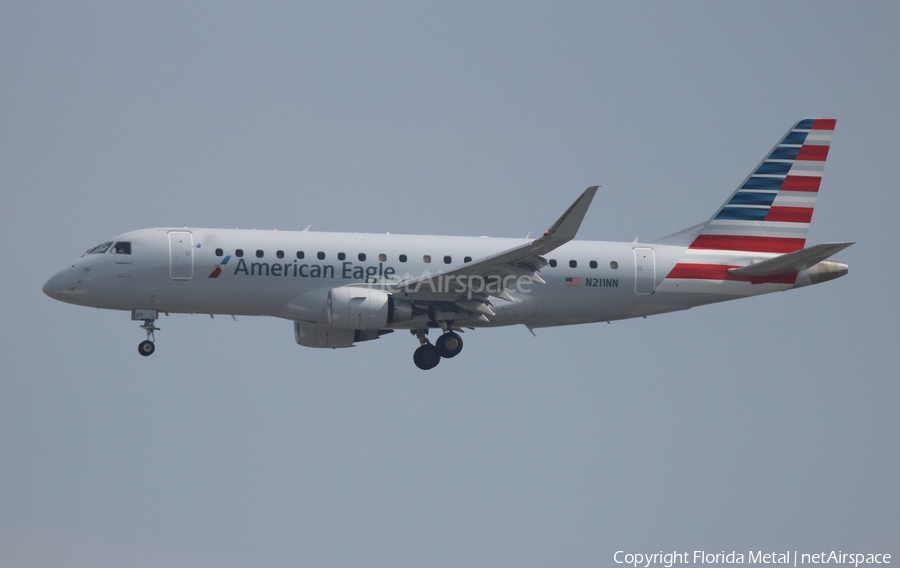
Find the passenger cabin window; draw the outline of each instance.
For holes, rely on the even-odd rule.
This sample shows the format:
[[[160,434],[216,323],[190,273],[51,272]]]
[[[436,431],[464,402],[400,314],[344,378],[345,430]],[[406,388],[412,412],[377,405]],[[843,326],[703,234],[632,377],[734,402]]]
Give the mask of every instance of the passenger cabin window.
[[[426,263],[430,263],[431,261],[431,256],[429,255],[423,255],[423,262]]]
[[[235,256],[239,258],[243,257],[244,251],[241,249],[236,249],[235,252]]]
[[[598,265],[597,261],[593,260],[591,260],[589,264],[591,269],[595,269],[599,266]]]
[[[225,254],[224,253],[223,249],[219,248],[218,247],[215,251],[215,254],[217,257],[221,257]]]
[[[262,250],[256,250],[256,254],[255,252],[257,258],[263,258],[264,256],[264,251]]]
[[[358,260],[362,262],[363,261],[365,261],[367,257],[365,253],[359,253],[358,256]]]
[[[472,257],[468,256],[465,256],[464,259],[464,263],[468,263],[472,261]]]
[[[110,252],[117,254],[131,254],[131,242],[116,242]]]
[[[346,259],[346,254],[342,252],[339,252],[337,255],[338,260],[343,261]]]
[[[305,258],[305,254],[304,251],[297,251],[296,254],[296,258],[299,259],[303,259]]]
[[[577,268],[577,261],[575,260],[570,260],[569,263],[570,268]]]
[[[610,264],[610,268],[615,270],[616,269],[618,268],[618,263],[615,261],[611,261]]]
[[[325,253],[321,251],[320,250],[317,254],[317,258],[320,260],[324,260],[325,258]]]
[[[385,262],[387,259],[387,255],[383,253],[380,253],[378,256],[379,261],[381,262]]]
[[[399,260],[402,264],[403,263],[407,262],[407,255],[403,254],[400,254],[399,256]]]
[[[549,266],[553,268],[555,268],[557,265],[557,261],[554,259],[550,259],[549,262]]]
[[[280,250],[277,250],[276,253],[276,257],[279,259],[283,259],[284,257],[284,251]]]

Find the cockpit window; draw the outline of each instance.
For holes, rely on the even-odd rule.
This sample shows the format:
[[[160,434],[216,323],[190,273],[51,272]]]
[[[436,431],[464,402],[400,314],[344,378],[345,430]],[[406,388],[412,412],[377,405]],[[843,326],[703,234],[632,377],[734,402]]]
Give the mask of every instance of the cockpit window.
[[[101,254],[107,252],[117,254],[131,254],[131,242],[119,241],[121,242],[108,242],[104,243],[86,251],[83,255],[96,254]]]
[[[104,253],[114,244],[111,242],[107,242],[90,249],[84,254],[97,254]]]

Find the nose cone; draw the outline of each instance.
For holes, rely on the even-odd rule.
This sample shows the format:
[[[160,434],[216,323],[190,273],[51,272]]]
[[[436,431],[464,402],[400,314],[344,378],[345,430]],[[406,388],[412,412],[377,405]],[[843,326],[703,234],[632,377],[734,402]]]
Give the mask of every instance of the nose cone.
[[[74,268],[70,267],[59,272],[50,278],[44,285],[42,289],[45,294],[50,297],[57,300],[69,303],[75,303],[75,298],[84,292],[77,284]]]

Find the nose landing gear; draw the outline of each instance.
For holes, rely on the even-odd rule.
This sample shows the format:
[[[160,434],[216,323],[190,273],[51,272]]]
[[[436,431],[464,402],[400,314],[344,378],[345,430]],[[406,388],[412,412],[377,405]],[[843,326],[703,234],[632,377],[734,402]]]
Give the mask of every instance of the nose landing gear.
[[[155,337],[154,332],[161,329],[154,325],[159,313],[155,310],[144,310],[138,309],[132,311],[132,320],[143,320],[143,323],[140,327],[145,330],[147,339],[139,344],[138,351],[142,356],[147,356],[152,355],[155,351]]]

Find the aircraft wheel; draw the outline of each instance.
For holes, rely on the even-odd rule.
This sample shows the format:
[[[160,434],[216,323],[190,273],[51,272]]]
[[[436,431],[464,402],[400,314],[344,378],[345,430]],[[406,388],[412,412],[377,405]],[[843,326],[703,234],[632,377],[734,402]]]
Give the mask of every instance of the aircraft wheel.
[[[146,340],[139,344],[138,349],[139,353],[143,356],[148,356],[153,354],[155,350],[155,345],[152,341]]]
[[[436,348],[430,344],[425,344],[416,349],[414,353],[414,361],[417,367],[423,370],[428,370],[434,368],[439,364],[441,357]]]
[[[449,331],[438,338],[436,342],[436,348],[441,357],[446,358],[453,358],[461,352],[463,345],[462,337],[453,331]]]

